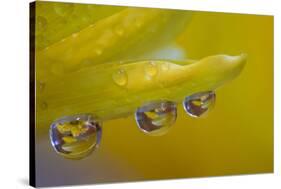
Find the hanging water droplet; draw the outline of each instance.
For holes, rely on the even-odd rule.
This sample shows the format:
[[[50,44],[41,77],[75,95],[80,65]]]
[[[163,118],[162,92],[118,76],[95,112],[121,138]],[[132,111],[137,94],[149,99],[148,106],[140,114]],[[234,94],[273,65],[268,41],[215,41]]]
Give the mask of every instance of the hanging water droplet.
[[[128,77],[126,71],[122,69],[119,69],[117,72],[113,73],[112,78],[116,84],[120,86],[124,86],[126,85],[128,81]]]
[[[149,63],[145,65],[145,71],[146,75],[150,78],[156,76],[158,72],[157,64],[152,61],[150,62]]]
[[[146,104],[142,107],[138,108],[135,114],[135,118],[138,126],[142,131],[150,135],[155,135],[153,136],[166,134],[171,125],[176,121],[177,114],[177,110],[176,105],[174,102],[166,101],[162,101],[158,102],[153,102]]]
[[[50,128],[50,137],[51,143],[56,152],[66,158],[75,159],[80,159],[85,157],[89,155],[92,151],[96,149],[100,143],[101,137],[101,128],[100,123],[96,120],[89,114],[80,114],[82,115],[67,116],[55,121]]]
[[[184,108],[185,110],[190,116],[195,117],[200,117],[206,113],[214,106],[215,102],[216,95],[215,94],[213,91],[207,91],[209,92],[205,92],[197,93],[193,95],[186,97],[183,103]]]

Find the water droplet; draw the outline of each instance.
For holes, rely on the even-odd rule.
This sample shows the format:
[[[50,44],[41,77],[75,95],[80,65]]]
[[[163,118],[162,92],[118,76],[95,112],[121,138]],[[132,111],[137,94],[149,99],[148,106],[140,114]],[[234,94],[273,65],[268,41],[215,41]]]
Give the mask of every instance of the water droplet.
[[[145,65],[145,71],[146,75],[150,78],[156,76],[158,72],[157,64],[152,61],[150,62],[149,63]]]
[[[56,152],[66,158],[73,159],[80,159],[85,157],[89,155],[92,151],[96,149],[100,143],[101,137],[101,127],[100,123],[96,120],[89,114],[80,114],[82,115],[67,116],[55,121],[50,128],[50,137],[51,143]]]
[[[128,81],[128,77],[126,71],[122,69],[120,69],[112,75],[112,77],[115,83],[120,86],[124,86],[126,85]]]
[[[188,114],[193,117],[200,117],[204,115],[206,113],[214,106],[215,102],[216,95],[215,94],[213,91],[207,91],[209,92],[205,92],[197,93],[193,95],[186,97],[183,103],[184,108],[187,113]]]
[[[177,114],[177,110],[176,103],[168,101],[162,101],[158,102],[153,102],[146,104],[142,107],[138,108],[135,114],[135,118],[138,126],[142,131],[150,135],[159,136],[167,133],[170,127],[176,120]]]

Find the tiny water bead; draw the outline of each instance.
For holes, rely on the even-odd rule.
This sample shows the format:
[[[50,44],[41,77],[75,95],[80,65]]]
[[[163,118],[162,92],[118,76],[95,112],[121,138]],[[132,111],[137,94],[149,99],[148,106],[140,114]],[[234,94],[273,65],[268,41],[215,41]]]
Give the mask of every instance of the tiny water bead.
[[[126,71],[122,69],[117,70],[114,74],[113,72],[112,78],[115,83],[120,86],[124,86],[126,85],[128,81],[128,77]]]
[[[208,92],[203,92],[194,94],[190,96],[186,97],[183,103],[184,108],[187,113],[188,114],[193,117],[200,117],[202,116],[210,110],[214,106],[215,102],[216,95],[215,94],[213,91],[206,91]]]
[[[147,134],[157,136],[166,134],[169,129],[171,125],[175,123],[177,116],[177,110],[176,103],[168,101],[161,101],[159,102],[151,102],[137,109],[136,114],[135,112],[135,117],[137,124],[141,131],[142,131]]]
[[[91,114],[80,114],[82,115],[67,116],[55,121],[50,128],[50,137],[51,143],[56,152],[66,158],[73,159],[80,159],[85,157],[89,155],[92,151],[96,149],[100,143],[101,137],[101,132],[102,132],[100,123],[96,120],[95,120]]]
[[[145,65],[145,72],[149,79],[150,78],[151,78],[157,75],[158,71],[158,69],[157,64],[152,61],[150,62],[149,63]]]

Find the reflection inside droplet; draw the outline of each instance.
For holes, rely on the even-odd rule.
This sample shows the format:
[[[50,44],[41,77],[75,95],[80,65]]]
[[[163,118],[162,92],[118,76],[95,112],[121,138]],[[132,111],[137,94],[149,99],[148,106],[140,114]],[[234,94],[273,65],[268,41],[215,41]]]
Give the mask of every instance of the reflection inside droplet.
[[[158,102],[151,102],[137,109],[136,114],[135,112],[135,117],[138,127],[144,132],[150,135],[161,135],[166,134],[171,125],[176,121],[177,113],[176,103],[168,101],[162,101]]]
[[[215,102],[216,95],[215,94],[213,91],[207,91],[209,92],[205,92],[197,93],[193,95],[186,97],[183,103],[184,108],[185,110],[190,116],[195,117],[200,117],[206,113],[214,106]]]
[[[51,125],[50,132],[50,137],[51,143],[56,152],[66,158],[75,159],[80,159],[85,157],[89,155],[93,150],[97,148],[100,143],[101,137],[101,128],[100,123],[96,120],[89,114],[83,114],[81,115],[77,115],[64,117],[56,121]]]

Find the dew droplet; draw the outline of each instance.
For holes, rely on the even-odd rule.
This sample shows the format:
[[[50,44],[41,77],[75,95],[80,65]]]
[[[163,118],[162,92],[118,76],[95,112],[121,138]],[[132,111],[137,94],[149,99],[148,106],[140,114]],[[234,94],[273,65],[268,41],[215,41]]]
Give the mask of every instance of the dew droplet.
[[[161,101],[159,102],[151,102],[137,109],[136,114],[135,112],[135,117],[138,127],[145,133],[156,136],[162,135],[167,133],[170,127],[176,120],[177,114],[177,110],[176,103],[168,101]]]
[[[112,75],[112,77],[115,83],[120,86],[124,86],[126,85],[128,81],[128,77],[126,71],[122,69],[120,69]]]
[[[58,154],[70,159],[80,159],[85,157],[89,155],[99,146],[101,138],[101,127],[100,122],[94,119],[91,114],[80,114],[82,115],[77,115],[64,117],[53,122],[50,128],[50,137],[51,143],[53,147]]]
[[[188,114],[193,117],[200,117],[204,115],[206,113],[214,106],[215,102],[216,95],[215,94],[213,91],[209,91],[207,92],[203,92],[194,94],[190,96],[186,97],[183,103],[184,108],[187,113]]]
[[[152,61],[150,62],[149,63],[145,65],[145,71],[146,75],[150,78],[156,76],[158,72],[157,64],[156,64]]]

